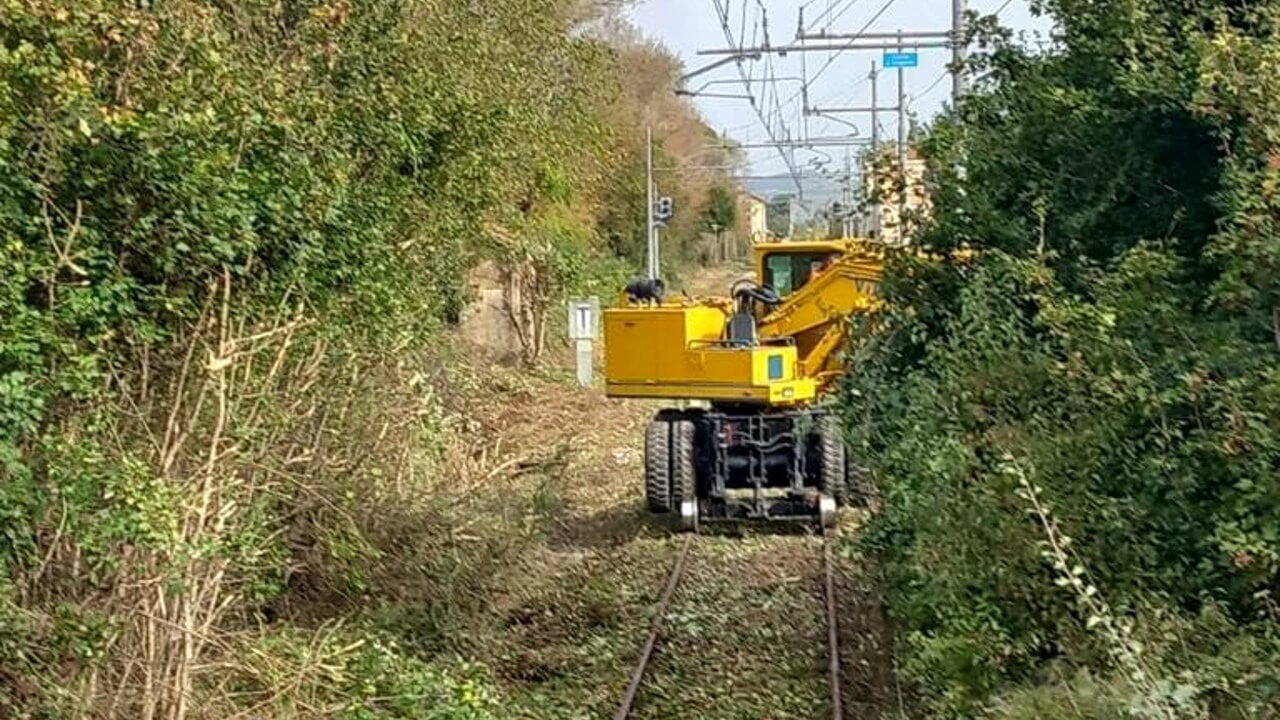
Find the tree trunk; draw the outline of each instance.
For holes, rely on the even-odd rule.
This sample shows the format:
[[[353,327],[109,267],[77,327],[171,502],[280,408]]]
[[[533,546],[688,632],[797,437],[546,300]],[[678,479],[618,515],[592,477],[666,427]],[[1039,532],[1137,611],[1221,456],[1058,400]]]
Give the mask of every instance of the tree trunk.
[[[547,312],[550,299],[547,290],[541,287],[543,275],[534,262],[524,261],[504,266],[502,273],[503,281],[504,303],[508,318],[512,325],[521,346],[522,361],[531,365],[539,361],[545,352]]]

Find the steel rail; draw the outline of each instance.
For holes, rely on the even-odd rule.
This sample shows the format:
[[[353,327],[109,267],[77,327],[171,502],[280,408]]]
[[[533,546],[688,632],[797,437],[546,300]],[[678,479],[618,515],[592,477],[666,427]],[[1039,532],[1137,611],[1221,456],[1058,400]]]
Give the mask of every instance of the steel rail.
[[[629,685],[615,715],[615,720],[625,720],[629,717],[645,673],[662,630],[667,609],[682,576],[687,556],[696,536],[690,533],[685,538],[668,579],[662,595],[640,658],[634,669]]]
[[[830,541],[823,540],[825,598],[828,632],[829,675],[831,694],[831,707],[834,720],[844,720],[841,687],[841,666],[839,648],[837,609],[835,598],[833,561]]]
[[[696,535],[688,535],[680,549],[661,595],[650,630],[625,692],[613,720],[628,720],[663,628],[666,614],[683,574],[689,551]],[[829,539],[823,541],[824,602],[827,623],[828,667],[830,691],[831,715],[835,720],[844,720],[837,608],[834,577],[834,562]]]

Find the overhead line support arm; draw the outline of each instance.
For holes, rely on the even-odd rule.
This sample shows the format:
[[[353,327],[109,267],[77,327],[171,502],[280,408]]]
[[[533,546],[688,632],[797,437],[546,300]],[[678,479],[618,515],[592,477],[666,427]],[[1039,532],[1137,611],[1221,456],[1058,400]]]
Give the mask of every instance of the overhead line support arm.
[[[698,51],[698,55],[706,56],[725,55],[737,58],[757,57],[764,54],[773,54],[784,55],[794,52],[841,52],[865,50],[896,50],[900,47],[897,42],[887,42],[864,43],[853,42],[830,44],[794,44],[765,47],[737,48],[720,48]],[[930,41],[909,44],[911,47],[921,49],[944,49],[953,46],[950,42]]]
[[[796,40],[895,40],[899,37],[897,32],[836,33],[828,33],[823,31],[816,33],[807,33],[798,35]],[[927,39],[954,40],[954,33],[950,31],[906,31],[902,33],[902,37],[908,39]]]
[[[687,81],[730,63],[744,59],[759,60],[762,55],[758,52],[740,52],[707,65],[682,76],[679,80],[679,85],[684,85]]]

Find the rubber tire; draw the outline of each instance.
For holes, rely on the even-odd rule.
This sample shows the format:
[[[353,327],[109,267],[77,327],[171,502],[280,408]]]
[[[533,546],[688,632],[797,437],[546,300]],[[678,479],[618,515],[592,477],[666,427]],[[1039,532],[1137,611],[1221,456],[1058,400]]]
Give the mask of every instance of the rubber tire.
[[[696,434],[697,430],[695,422],[685,417],[677,417],[671,421],[670,427],[671,449],[670,459],[671,507],[681,509],[683,501],[697,501],[696,450]],[[696,519],[692,531],[697,532]]]
[[[818,417],[816,432],[818,447],[818,470],[817,475],[820,491],[834,498],[838,507],[844,507],[849,497],[847,454],[838,418],[829,414]]]
[[[651,513],[669,513],[672,509],[671,456],[670,452],[672,423],[665,417],[660,415],[650,422],[646,430],[644,449],[645,494],[648,508]]]
[[[695,462],[696,426],[694,422],[686,418],[680,418],[671,421],[671,452],[670,461],[671,475],[672,507],[677,506],[681,501],[696,499],[696,466]]]

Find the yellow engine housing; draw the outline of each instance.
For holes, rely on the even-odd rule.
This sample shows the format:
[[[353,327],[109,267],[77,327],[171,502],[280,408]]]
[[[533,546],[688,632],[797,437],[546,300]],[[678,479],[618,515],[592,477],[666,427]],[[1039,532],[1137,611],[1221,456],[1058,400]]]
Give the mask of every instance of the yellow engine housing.
[[[814,400],[818,389],[813,378],[799,377],[799,363],[795,344],[779,343],[749,348],[727,347],[721,342],[731,306],[725,301],[668,303],[655,307],[627,307],[608,310],[604,315],[606,393],[612,397],[707,400],[721,402],[744,402],[783,406],[808,403]]]

